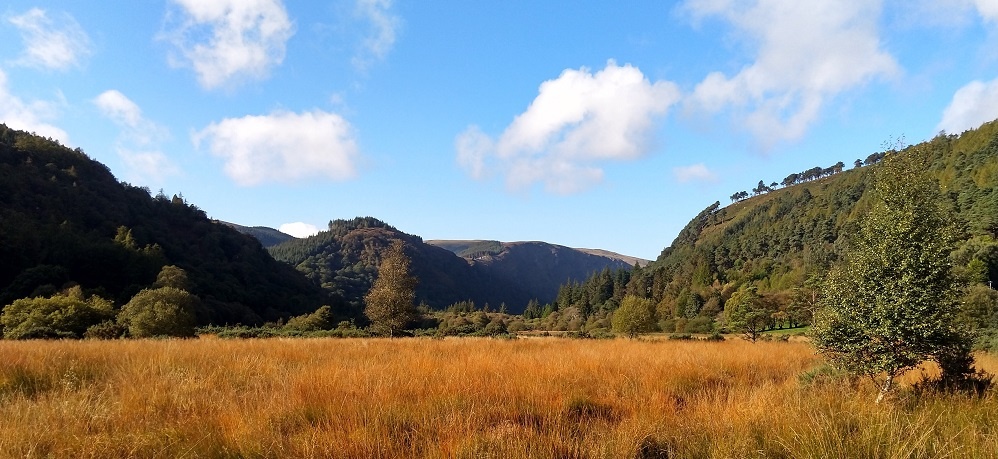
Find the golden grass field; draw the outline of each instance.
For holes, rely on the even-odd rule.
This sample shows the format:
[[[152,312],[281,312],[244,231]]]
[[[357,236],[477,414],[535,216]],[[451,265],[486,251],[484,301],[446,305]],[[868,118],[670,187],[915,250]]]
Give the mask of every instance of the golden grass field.
[[[481,339],[303,339],[225,340],[205,338],[195,340],[135,341],[0,341],[0,457],[187,457],[482,458],[779,457],[889,458],[998,457],[998,402],[994,389],[982,398],[957,395],[916,396],[903,390],[888,404],[874,405],[875,390],[868,384],[852,389],[845,383],[801,384],[799,375],[822,364],[809,344],[790,342],[706,342],[540,339],[501,340]],[[998,359],[982,355],[979,366],[998,372]]]

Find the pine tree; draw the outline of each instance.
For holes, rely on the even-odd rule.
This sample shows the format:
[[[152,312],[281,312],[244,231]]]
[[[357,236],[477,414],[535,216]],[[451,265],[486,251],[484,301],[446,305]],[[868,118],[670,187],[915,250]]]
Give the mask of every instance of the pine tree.
[[[385,253],[379,267],[378,274],[371,289],[365,297],[365,314],[372,323],[372,327],[378,332],[392,337],[405,328],[414,318],[416,311],[414,302],[417,279],[410,274],[410,260],[405,253],[403,242],[399,240],[395,240]]]
[[[834,268],[824,286],[812,334],[816,347],[835,364],[858,376],[869,376],[881,387],[877,402],[893,389],[893,382],[900,375],[927,360],[936,360],[945,373],[968,373],[972,358],[969,354],[969,334],[957,324],[960,285],[951,268],[950,255],[955,246],[958,233],[953,223],[954,219],[936,184],[919,173],[918,163],[896,154],[888,157],[875,175],[874,192],[878,201],[863,221],[843,264]]]

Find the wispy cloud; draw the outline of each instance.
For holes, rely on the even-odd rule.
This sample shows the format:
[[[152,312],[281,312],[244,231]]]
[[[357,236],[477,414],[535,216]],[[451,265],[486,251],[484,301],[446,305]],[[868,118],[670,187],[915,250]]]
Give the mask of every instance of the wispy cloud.
[[[702,163],[673,168],[673,176],[681,183],[685,183],[693,181],[712,182],[717,181],[717,176]]]
[[[361,70],[365,70],[372,64],[383,59],[394,46],[398,30],[402,23],[401,18],[392,12],[393,0],[357,0],[356,11],[360,18],[370,25],[369,33],[362,42],[362,46],[357,55],[353,57],[352,62],[355,67]]]
[[[733,27],[733,36],[755,48],[753,61],[731,77],[719,72],[712,72],[696,87],[686,106],[693,111],[715,113],[733,109],[736,121],[744,126],[766,146],[782,141],[799,139],[816,122],[824,105],[837,95],[861,86],[874,79],[894,76],[900,71],[895,59],[883,49],[877,28],[881,7],[880,0],[814,0],[805,2],[786,0],[688,0],[681,8],[696,21],[719,18]]]
[[[305,238],[316,234],[319,232],[319,228],[314,225],[302,222],[283,223],[278,229],[279,231],[297,238]]]
[[[241,185],[250,186],[268,182],[291,182],[306,178],[323,177],[335,180],[345,180],[354,176],[359,155],[353,128],[348,121],[336,114],[315,110],[310,112],[298,113],[279,111],[263,116],[246,116],[239,118],[228,118],[212,124],[193,135],[195,146],[206,144],[211,153],[225,160],[224,168],[227,175]]]
[[[19,30],[24,44],[24,49],[21,55],[15,60],[13,64],[43,69],[64,70],[80,65],[82,59],[91,54],[91,40],[73,17],[67,14],[57,14],[52,17],[45,10],[38,8],[33,8],[20,15],[8,17],[7,21]]]
[[[141,108],[118,90],[107,90],[94,99],[93,103],[101,114],[109,119],[119,127],[120,133],[116,141],[116,149],[127,169],[126,173],[132,181],[162,183],[167,177],[181,173],[179,169],[159,148],[160,143],[170,135],[166,128],[146,119],[142,114]]]
[[[0,69],[0,121],[9,127],[35,133],[56,139],[64,144],[68,143],[68,134],[64,130],[48,123],[57,116],[57,104],[44,101],[33,101],[27,102],[11,93],[8,88],[6,74]]]
[[[286,43],[294,33],[294,27],[281,0],[171,0],[178,8],[168,16],[168,29],[163,36],[177,48],[170,58],[170,63],[175,66],[193,68],[202,87],[212,89],[238,83],[248,79],[260,80],[266,78],[272,68],[282,63],[285,55]]]
[[[655,118],[663,115],[679,98],[679,91],[675,84],[665,81],[650,82],[637,68],[629,65],[619,66],[610,60],[603,70],[593,73],[587,68],[566,70],[556,79],[542,83],[538,95],[523,114],[518,115],[498,138],[494,139],[475,126],[471,126],[456,138],[457,161],[473,178],[482,178],[493,172],[504,175],[508,186],[513,189],[521,189],[536,183],[543,183],[547,191],[564,194],[580,191],[602,181],[603,171],[599,166],[604,162],[638,158],[648,152]]]

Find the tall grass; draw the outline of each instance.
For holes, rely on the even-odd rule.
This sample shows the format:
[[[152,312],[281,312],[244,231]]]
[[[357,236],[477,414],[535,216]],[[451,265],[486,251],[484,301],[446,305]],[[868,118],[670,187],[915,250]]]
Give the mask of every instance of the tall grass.
[[[903,393],[886,406],[873,406],[874,388],[861,385],[856,389],[836,378],[801,378],[801,374],[822,364],[805,343],[588,341],[552,339],[491,340],[487,339],[225,340],[203,339],[183,341],[0,342],[0,457],[487,457],[506,458],[529,457],[884,457],[998,457],[998,402],[993,391],[982,398],[954,395],[918,396]],[[985,355],[980,364],[994,373],[998,361]]]

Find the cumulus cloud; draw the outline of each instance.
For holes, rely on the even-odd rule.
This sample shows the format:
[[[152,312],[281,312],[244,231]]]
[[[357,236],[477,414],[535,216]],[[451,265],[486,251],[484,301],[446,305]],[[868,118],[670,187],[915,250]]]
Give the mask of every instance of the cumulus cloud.
[[[673,173],[676,179],[681,183],[686,183],[692,181],[706,181],[711,182],[717,180],[717,176],[702,163],[673,168]]]
[[[395,44],[398,29],[401,24],[401,19],[391,11],[393,4],[392,0],[357,0],[356,7],[357,14],[371,26],[370,33],[363,41],[360,53],[351,60],[356,68],[365,69],[375,61],[383,59]]]
[[[835,96],[878,78],[891,77],[899,72],[898,63],[882,47],[877,28],[881,7],[879,0],[816,0],[805,2],[789,0],[688,0],[683,7],[694,19],[719,18],[733,26],[739,39],[745,39],[756,48],[753,61],[731,77],[717,71],[709,74],[696,88],[687,103],[693,111],[718,112],[731,108],[736,109],[736,119],[765,144],[800,138],[817,119],[823,106]]]
[[[524,113],[517,116],[499,137],[494,139],[473,125],[456,137],[457,163],[475,178],[482,178],[491,173],[502,174],[510,188],[521,189],[536,183],[543,183],[547,191],[564,194],[580,191],[602,180],[604,171],[598,166],[601,162],[634,159],[647,153],[655,118],[663,115],[679,98],[679,91],[675,84],[665,81],[650,82],[637,68],[629,65],[619,66],[610,60],[603,70],[593,73],[587,68],[565,70],[558,78],[541,83],[537,96]]]
[[[197,147],[204,143],[213,155],[223,158],[225,162],[224,171],[236,182],[245,186],[257,185],[266,182],[290,182],[305,178],[326,177],[335,180],[344,180],[355,176],[355,165],[359,155],[352,126],[339,115],[318,110],[298,114],[281,110],[264,116],[247,116],[240,118],[228,118],[210,125],[194,135],[193,140]]]
[[[262,79],[268,76],[270,69],[280,64],[284,60],[286,43],[294,33],[294,27],[281,0],[171,0],[179,7],[180,23],[173,24],[164,36],[176,47],[177,54],[171,56],[170,63],[176,66],[193,68],[202,87],[212,89],[245,79]]]
[[[90,41],[87,35],[77,22],[69,14],[60,14],[53,20],[46,11],[38,8],[33,8],[23,14],[7,18],[7,21],[18,29],[21,35],[25,48],[21,56],[16,60],[14,64],[46,69],[63,70],[80,65],[80,60],[90,55]]]
[[[279,231],[297,238],[305,238],[316,234],[319,232],[319,228],[314,225],[302,222],[293,222],[280,225],[278,229]]]
[[[969,129],[975,128],[986,122],[991,121],[998,117],[998,79],[987,82],[974,81],[959,89],[954,95],[950,103],[943,112],[942,119],[936,128],[951,133],[960,133]]]
[[[160,184],[166,177],[178,174],[181,170],[158,148],[160,143],[169,136],[167,129],[143,117],[140,107],[118,90],[106,90],[92,101],[99,112],[117,125],[120,130],[115,147],[127,170],[126,174],[134,181],[145,181],[149,180]]]
[[[971,0],[980,15],[986,20],[998,24],[998,1],[992,0]]]
[[[0,69],[0,123],[5,123],[8,127],[36,133],[43,136],[50,137],[64,144],[68,144],[68,134],[62,129],[50,124],[49,120],[54,119],[58,112],[56,103],[42,101],[24,101],[10,92],[8,88],[6,74]]]

